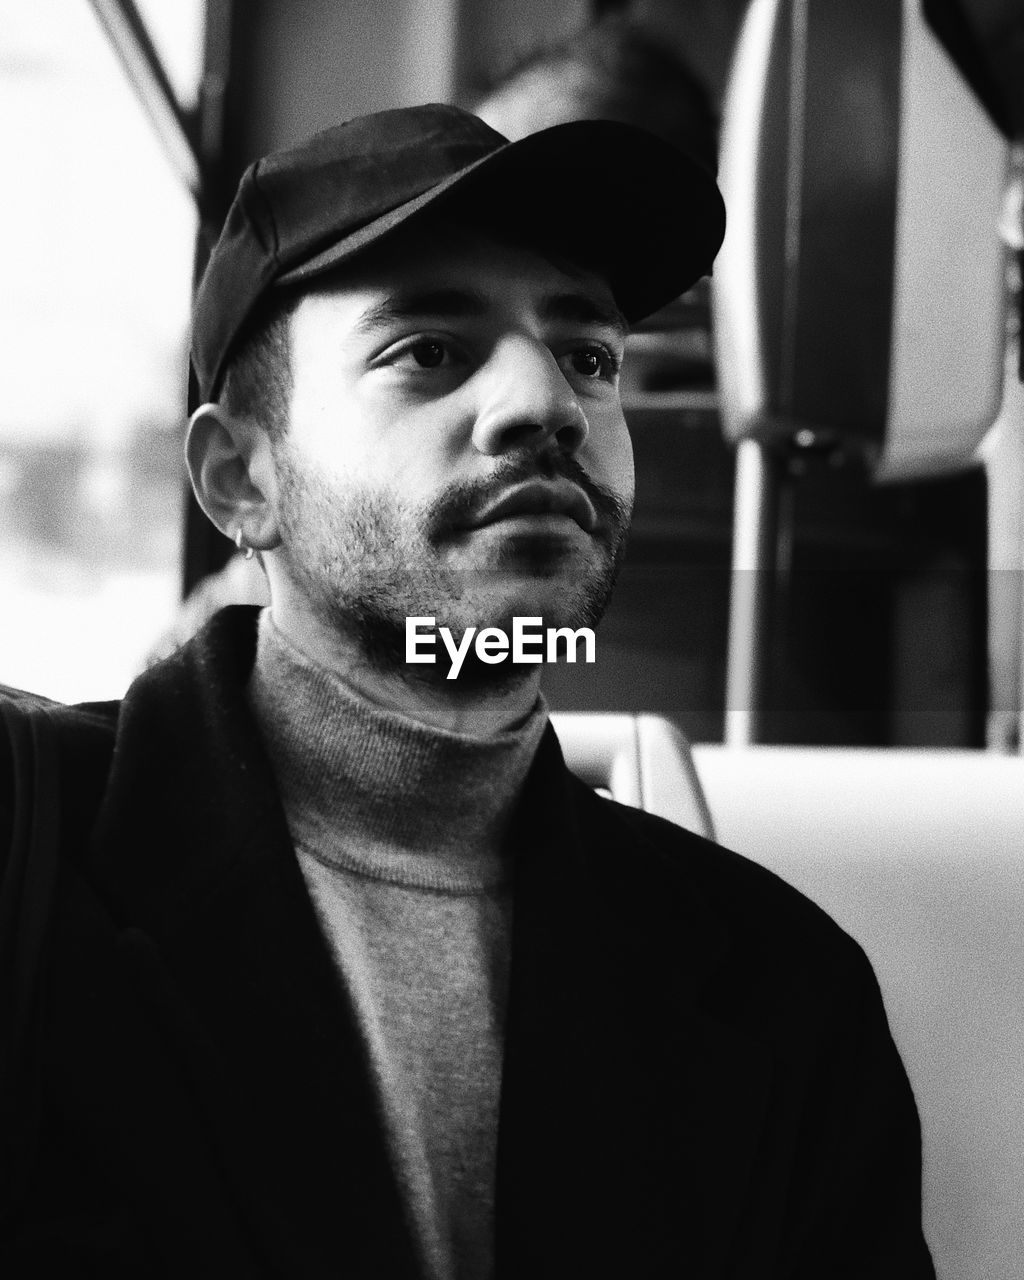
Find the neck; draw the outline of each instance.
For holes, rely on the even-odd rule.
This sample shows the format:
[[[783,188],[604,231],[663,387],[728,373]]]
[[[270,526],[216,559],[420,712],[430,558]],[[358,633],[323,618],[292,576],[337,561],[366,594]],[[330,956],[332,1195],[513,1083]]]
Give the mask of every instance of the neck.
[[[260,620],[256,657],[247,694],[272,764],[291,833],[297,844],[340,865],[397,883],[468,891],[504,882],[510,869],[504,837],[548,719],[542,697],[522,726],[485,738],[437,729],[367,701],[341,677],[299,649],[264,612]]]
[[[320,621],[305,610],[294,609],[275,601],[271,610],[275,627],[300,651],[341,678],[353,690],[376,705],[428,726],[480,738],[494,736],[521,724],[536,706],[540,685],[540,665],[517,668],[521,679],[487,688],[460,686],[459,680],[424,680],[406,670],[384,671],[369,662],[355,639]]]

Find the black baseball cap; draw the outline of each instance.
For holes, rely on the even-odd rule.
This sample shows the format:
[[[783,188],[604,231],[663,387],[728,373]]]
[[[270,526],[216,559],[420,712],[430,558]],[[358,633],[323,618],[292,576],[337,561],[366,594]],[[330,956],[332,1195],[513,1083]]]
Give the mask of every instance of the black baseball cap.
[[[587,120],[559,125],[511,142],[469,112],[449,105],[431,104],[361,116],[315,135],[296,147],[268,154],[247,168],[204,272],[193,303],[190,408],[217,396],[227,357],[258,303],[269,291],[302,285],[350,260],[404,224],[444,201],[482,226],[511,230],[523,242],[556,247],[604,275],[622,312],[631,324],[666,304],[708,273],[724,236],[725,209],[713,176],[700,162],[647,131],[620,122]]]

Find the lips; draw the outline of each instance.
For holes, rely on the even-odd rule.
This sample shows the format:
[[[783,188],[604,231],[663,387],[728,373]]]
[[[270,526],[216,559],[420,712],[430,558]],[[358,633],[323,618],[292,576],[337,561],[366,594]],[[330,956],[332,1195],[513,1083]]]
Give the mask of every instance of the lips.
[[[487,504],[472,522],[471,527],[478,528],[521,516],[561,515],[571,518],[587,533],[593,532],[597,524],[597,514],[588,496],[580,487],[567,480],[560,479],[553,481],[531,481],[514,486]]]

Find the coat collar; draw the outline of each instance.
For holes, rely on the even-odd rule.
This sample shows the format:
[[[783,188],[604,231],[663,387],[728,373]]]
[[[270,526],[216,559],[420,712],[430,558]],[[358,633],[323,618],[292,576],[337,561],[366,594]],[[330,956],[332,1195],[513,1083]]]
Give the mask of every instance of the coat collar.
[[[378,1275],[412,1275],[411,1249],[352,1010],[336,976],[294,856],[273,778],[243,694],[255,646],[255,610],[224,610],[190,647],[137,681],[123,703],[111,777],[94,848],[96,873],[115,914],[134,940],[149,1008],[156,1009],[207,1112],[221,1157],[234,1172],[254,1231],[292,1274],[328,1274],[340,1246],[351,1261],[365,1247]],[[530,772],[512,832],[517,852],[511,989],[499,1135],[498,1256],[507,1277],[601,1273],[620,1245],[625,1265],[630,1244],[665,1221],[661,1199],[694,1179],[690,1207],[702,1213],[701,1239],[727,1234],[740,1211],[767,1091],[761,1051],[706,1006],[701,997],[729,948],[728,931],[686,879],[684,837],[672,856],[625,812],[600,800],[567,772],[550,728]],[[686,1195],[680,1197],[680,1231],[686,1231]],[[666,1263],[678,1241],[663,1240]]]

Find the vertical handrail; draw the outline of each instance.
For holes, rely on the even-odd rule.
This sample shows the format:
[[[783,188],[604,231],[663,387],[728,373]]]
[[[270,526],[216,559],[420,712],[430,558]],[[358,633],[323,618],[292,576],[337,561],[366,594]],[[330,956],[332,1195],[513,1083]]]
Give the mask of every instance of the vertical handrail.
[[[725,745],[746,747],[764,739],[765,726],[766,674],[770,652],[771,610],[777,558],[781,461],[766,444],[747,438],[737,446],[732,564],[726,682]]]

